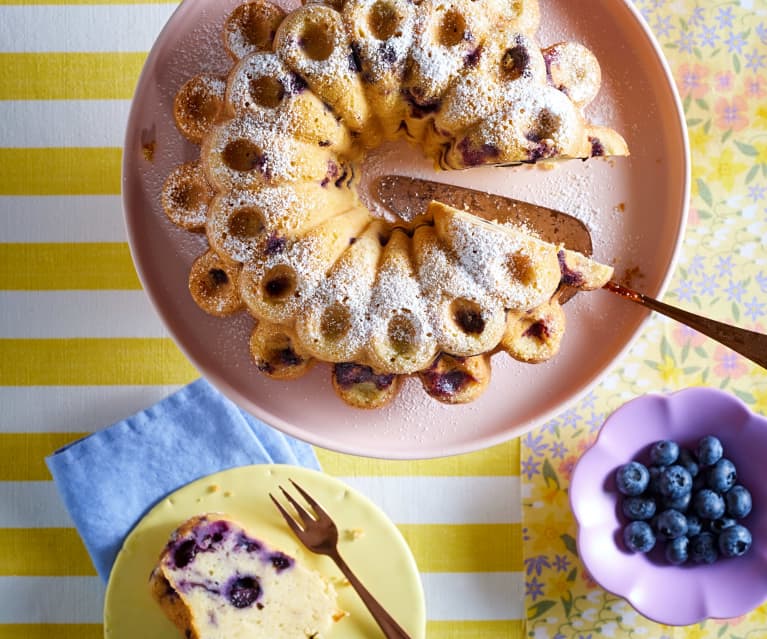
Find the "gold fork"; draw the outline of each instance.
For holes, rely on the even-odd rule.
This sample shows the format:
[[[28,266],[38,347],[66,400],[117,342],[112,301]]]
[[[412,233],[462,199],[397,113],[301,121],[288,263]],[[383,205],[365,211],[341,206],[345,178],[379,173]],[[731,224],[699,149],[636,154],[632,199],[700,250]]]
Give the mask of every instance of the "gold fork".
[[[318,554],[326,555],[332,559],[358,594],[385,635],[389,639],[411,639],[408,634],[389,614],[361,582],[342,558],[337,547],[338,541],[338,530],[336,525],[320,504],[290,478],[291,483],[309,505],[314,512],[313,516],[281,486],[279,487],[285,497],[292,505],[301,520],[301,526],[270,492],[269,495],[288,525],[300,541],[311,551]]]

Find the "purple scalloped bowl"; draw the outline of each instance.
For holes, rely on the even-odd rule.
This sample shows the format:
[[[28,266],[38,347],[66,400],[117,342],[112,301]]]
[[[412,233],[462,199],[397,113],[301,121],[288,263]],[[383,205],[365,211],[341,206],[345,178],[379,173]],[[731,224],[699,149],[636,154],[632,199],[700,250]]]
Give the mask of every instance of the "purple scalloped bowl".
[[[767,600],[767,483],[764,476],[765,457],[767,453],[767,419],[752,412],[738,399],[720,390],[697,387],[666,395],[649,394],[626,403],[606,420],[595,443],[583,455],[575,467],[570,486],[570,501],[578,527],[577,543],[580,556],[589,573],[604,589],[624,598],[641,614],[653,620],[670,625],[687,625],[708,618],[730,618],[745,614]],[[620,510],[618,493],[614,479],[616,468],[632,459],[647,460],[650,445],[658,440],[673,439],[681,445],[694,448],[697,441],[706,434],[713,434],[721,439],[727,457],[736,464],[740,482],[752,492],[753,510],[743,521],[753,535],[753,545],[749,552],[741,558],[721,559],[712,565],[690,564],[674,566],[664,561],[661,543],[649,555],[630,553],[622,544],[622,528],[626,522]]]

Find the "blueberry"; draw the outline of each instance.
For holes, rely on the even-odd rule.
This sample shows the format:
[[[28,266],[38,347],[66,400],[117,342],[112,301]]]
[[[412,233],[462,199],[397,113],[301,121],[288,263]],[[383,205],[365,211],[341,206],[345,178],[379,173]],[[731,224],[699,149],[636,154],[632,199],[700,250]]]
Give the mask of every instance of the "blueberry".
[[[664,507],[677,510],[683,512],[687,510],[691,501],[692,491],[685,493],[679,497],[673,498],[664,497],[662,500]]]
[[[668,466],[674,463],[677,459],[679,455],[679,447],[676,442],[669,440],[663,440],[655,443],[650,450],[650,457],[652,464],[660,466]]]
[[[724,530],[733,526],[737,523],[735,519],[724,517],[723,518],[712,520],[709,525],[709,530],[716,534],[720,534]]]
[[[702,524],[698,516],[693,514],[688,514],[686,518],[687,520],[687,535],[690,537],[696,536],[702,532]]]
[[[227,596],[231,604],[237,608],[246,608],[252,605],[258,599],[261,594],[261,587],[257,578],[250,576],[237,577],[229,586]]]
[[[692,477],[686,469],[679,465],[672,465],[664,468],[661,472],[659,480],[659,485],[660,493],[665,497],[675,499],[687,493],[690,493],[692,489]]]
[[[625,545],[631,552],[648,552],[654,547],[656,540],[655,536],[649,524],[644,521],[633,521],[624,528],[623,535]]]
[[[747,528],[741,525],[735,525],[722,531],[719,537],[718,542],[719,550],[724,557],[738,557],[743,555],[750,549],[752,542],[752,538],[751,534]]]
[[[276,552],[269,556],[269,560],[272,564],[275,569],[279,572],[288,568],[292,565],[293,561],[290,557],[281,552]]]
[[[622,509],[624,514],[628,519],[635,520],[646,520],[650,519],[655,515],[656,509],[656,503],[654,499],[647,497],[638,496],[634,497],[628,497],[623,500]]]
[[[715,536],[712,533],[704,532],[691,538],[688,549],[690,559],[697,563],[702,563],[711,564],[715,562],[718,557],[717,545]]]
[[[721,493],[727,492],[735,485],[737,478],[737,473],[734,464],[729,460],[725,458],[721,458],[715,463],[713,467],[709,468],[707,474],[707,481],[708,487]]]
[[[697,453],[698,462],[703,466],[712,466],[723,456],[723,447],[721,441],[716,437],[712,435],[708,435],[699,440],[698,444]]]
[[[687,561],[688,557],[689,538],[683,535],[670,540],[665,549],[665,556],[669,563],[676,565],[681,565]]]
[[[618,490],[623,494],[629,496],[638,496],[646,489],[649,481],[649,471],[644,465],[635,461],[633,461],[618,468],[616,475],[616,482]]]
[[[258,541],[249,537],[246,533],[240,533],[235,542],[235,548],[243,548],[245,552],[252,553],[260,552],[263,548],[262,544]]]
[[[687,448],[681,449],[677,463],[686,469],[694,479],[698,474],[699,470],[699,466],[693,452]]]
[[[707,519],[719,519],[725,514],[725,503],[723,497],[718,493],[709,489],[704,489],[693,495],[693,507],[696,514],[702,518]]]
[[[648,466],[632,460],[616,470],[616,486],[625,497],[620,501],[623,514],[630,522],[623,528],[623,541],[629,551],[646,553],[654,548],[659,539],[662,543],[666,561],[674,566],[688,562],[712,564],[720,557],[737,557],[748,551],[752,544],[751,532],[738,521],[750,513],[753,505],[751,493],[737,482],[736,466],[725,457],[721,440],[711,435],[700,439],[696,450],[681,447],[673,440],[656,441],[650,448]]]
[[[734,518],[741,518],[745,517],[751,512],[752,506],[752,498],[750,493],[743,485],[734,485],[725,495],[726,509],[728,514]]]
[[[208,551],[223,540],[225,535],[229,530],[229,525],[224,521],[220,520],[218,521],[214,521],[207,525],[206,527],[198,537],[198,552]]]
[[[664,511],[658,515],[654,522],[656,531],[659,538],[667,540],[676,538],[687,534],[687,521],[685,515],[678,511],[670,509]]]
[[[194,559],[199,549],[194,539],[187,539],[180,544],[173,553],[174,563],[177,568],[183,568],[190,564]]]
[[[658,466],[649,466],[648,470],[650,478],[646,491],[650,494],[659,494],[660,492],[659,486],[660,476],[662,471],[662,467]]]
[[[445,398],[450,398],[454,396],[469,384],[475,380],[471,375],[464,371],[460,370],[453,370],[446,373],[439,373],[432,371],[428,371],[423,374],[422,380],[429,393],[435,396]]]

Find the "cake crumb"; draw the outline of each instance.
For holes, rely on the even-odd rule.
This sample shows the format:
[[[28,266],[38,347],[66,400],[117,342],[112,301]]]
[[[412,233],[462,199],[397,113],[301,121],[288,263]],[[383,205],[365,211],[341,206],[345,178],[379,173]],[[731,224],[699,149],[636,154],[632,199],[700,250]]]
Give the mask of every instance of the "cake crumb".
[[[156,146],[156,141],[153,140],[142,144],[142,153],[145,160],[149,162],[153,162]]]
[[[152,125],[150,129],[142,128],[141,137],[141,148],[144,159],[149,162],[153,162],[156,150],[157,143],[156,140],[156,126]]]
[[[618,213],[622,213],[626,211],[626,206],[625,202],[620,202],[614,207],[613,208],[614,212]]]
[[[643,280],[645,276],[638,265],[625,269],[623,276],[621,280],[622,285],[630,288],[634,288],[636,280]]]
[[[344,536],[347,541],[354,541],[364,536],[365,534],[364,530],[360,528],[356,528],[352,529],[346,529],[344,532]]]
[[[208,492],[211,493],[215,493],[219,491],[220,489],[219,485],[213,484],[208,487]]]
[[[230,491],[225,491],[223,494],[224,497],[231,497],[233,493]]]

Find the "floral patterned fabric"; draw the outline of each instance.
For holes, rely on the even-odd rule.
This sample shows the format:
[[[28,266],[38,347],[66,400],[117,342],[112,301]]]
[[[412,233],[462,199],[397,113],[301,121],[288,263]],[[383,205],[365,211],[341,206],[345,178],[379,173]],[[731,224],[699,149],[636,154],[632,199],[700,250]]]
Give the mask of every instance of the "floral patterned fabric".
[[[634,0],[656,36],[670,64],[683,102],[689,131],[692,157],[692,200],[680,262],[664,300],[710,317],[766,333],[767,329],[767,252],[764,237],[767,232],[767,0],[712,1],[708,0]],[[767,413],[767,371],[688,328],[659,316],[652,316],[634,346],[609,373],[600,386],[576,406],[522,438],[523,529],[528,636],[537,639],[582,639],[644,637],[655,639],[759,639],[767,637],[767,604],[738,619],[712,620],[685,627],[669,627],[646,620],[624,600],[602,590],[590,577],[579,561],[575,544],[576,527],[568,502],[568,483],[576,461],[594,440],[606,416],[628,400],[643,394],[699,385],[726,388],[761,413]]]

